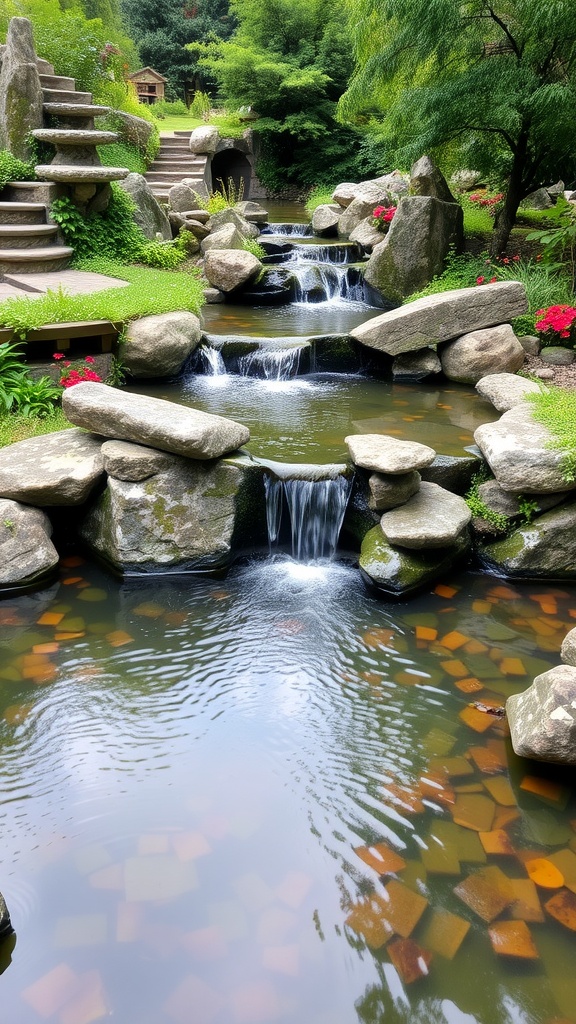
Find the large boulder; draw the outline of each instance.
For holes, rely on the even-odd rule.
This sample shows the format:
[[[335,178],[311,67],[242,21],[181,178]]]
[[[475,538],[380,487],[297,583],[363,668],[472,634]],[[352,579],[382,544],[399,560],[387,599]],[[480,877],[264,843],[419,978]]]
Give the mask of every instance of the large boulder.
[[[339,184],[334,191],[332,195],[332,201],[342,208],[347,208],[351,203],[355,197],[358,189],[358,184],[356,183],[345,182]]]
[[[178,373],[199,343],[202,335],[202,330],[199,319],[193,313],[185,311],[176,311],[162,314],[148,316],[131,322],[128,326],[126,334],[126,343],[122,351],[123,364],[130,375],[136,378],[169,377]]]
[[[417,471],[396,475],[377,473],[372,473],[368,480],[369,497],[368,502],[369,508],[374,511],[383,512],[401,505],[408,501],[420,488],[421,477]]]
[[[442,578],[459,562],[466,558],[470,551],[470,542],[467,532],[462,533],[449,548],[433,550],[409,550],[396,548],[388,543],[379,525],[368,531],[362,543],[359,564],[362,575],[369,584],[388,597],[401,599]]]
[[[511,374],[521,368],[525,359],[525,352],[509,324],[502,324],[495,327],[483,329],[468,333],[442,347],[440,357],[443,373],[451,380],[464,383],[476,383],[483,377],[500,373]]]
[[[562,662],[571,666],[576,667],[576,628],[572,628],[566,635],[562,643],[560,654]]]
[[[247,201],[242,201],[236,204],[235,208],[245,220],[262,227],[268,223],[269,217],[268,211],[262,207],[259,203],[249,200]]]
[[[58,554],[50,539],[52,530],[50,520],[41,510],[23,505],[15,501],[0,499],[0,588],[27,586],[43,580],[58,563]]]
[[[410,498],[405,504],[384,514],[381,519],[381,529],[387,541],[392,545],[416,550],[445,548],[454,543],[471,521],[471,512],[463,498],[444,489],[434,483],[422,482],[419,491]]]
[[[576,482],[565,480],[562,471],[564,452],[554,446],[554,439],[549,430],[534,419],[532,406],[527,402],[517,405],[502,415],[498,421],[481,425],[474,433],[475,440],[497,481],[504,490],[519,493],[525,492],[538,494],[570,491],[576,487]]]
[[[496,480],[490,479],[478,485],[478,495],[485,506],[492,511],[505,516],[510,520],[518,520],[522,518],[521,499],[526,499],[530,501],[533,515],[538,515],[554,507],[564,500],[565,495],[559,494],[537,495],[520,495],[505,491],[500,487]]]
[[[233,292],[259,275],[262,269],[262,264],[252,253],[242,250],[215,249],[206,253],[204,269],[205,275],[211,285],[225,293]]]
[[[64,413],[72,423],[110,438],[132,441],[147,446],[201,460],[217,458],[238,448],[249,440],[249,429],[234,421],[160,399],[134,394],[94,382],[84,382],[64,391],[62,403]]]
[[[384,178],[365,182],[358,185],[353,199],[347,207],[341,213],[338,224],[338,234],[347,238],[362,220],[373,215],[374,208],[381,205],[388,206],[398,204],[398,195],[392,187],[393,183],[389,179],[390,175]]]
[[[401,475],[421,469],[431,464],[437,455],[434,449],[420,443],[399,439],[389,435],[379,434],[356,434],[347,436],[345,440],[352,460],[355,465],[380,473],[392,475]]]
[[[338,234],[338,223],[343,209],[336,203],[331,204],[320,204],[314,211],[312,217],[312,226],[315,235],[322,236],[332,236]]]
[[[186,213],[194,209],[198,206],[198,196],[195,189],[190,185],[180,182],[170,187],[168,195],[168,202],[170,210],[179,213]]]
[[[390,228],[382,243],[375,248],[365,269],[365,280],[389,300],[400,302],[407,296],[427,285],[434,277],[442,272],[445,260],[451,247],[460,249],[463,241],[463,210],[458,204],[444,202],[429,196],[409,196],[403,198],[391,223]],[[351,206],[342,219],[350,212]]]
[[[366,346],[394,356],[404,352],[417,350],[428,346],[435,347],[441,342],[450,340],[468,332],[502,323],[526,313],[528,305],[525,288],[520,282],[505,281],[473,288],[457,289],[425,297],[406,304],[363,323],[350,332],[351,336]]]
[[[149,185],[143,175],[133,172],[119,182],[120,187],[129,194],[135,204],[134,220],[148,239],[153,240],[160,234],[164,240],[171,240],[172,234],[169,220],[165,212],[154,196]]]
[[[204,254],[211,250],[242,250],[244,242],[244,237],[233,223],[226,223],[217,229],[210,232],[201,242],[201,249]]]
[[[220,134],[218,128],[210,125],[207,125],[198,127],[192,131],[189,144],[191,152],[195,154],[199,154],[212,155],[216,153],[220,139]]]
[[[493,405],[500,412],[504,412],[525,401],[527,394],[538,393],[543,390],[543,385],[512,373],[504,372],[500,373],[491,373],[479,379],[476,384],[476,389],[480,395]]]
[[[435,483],[447,490],[460,495],[465,495],[471,487],[473,478],[483,464],[479,457],[475,455],[457,456],[437,455],[434,461],[421,472],[422,480]]]
[[[258,237],[259,233],[258,227],[247,219],[237,210],[233,208],[227,208],[212,215],[211,220],[211,225],[213,230],[217,230],[226,225],[233,225],[244,238],[254,238]]]
[[[25,161],[31,159],[33,155],[30,134],[33,130],[43,126],[43,95],[36,60],[31,22],[27,18],[15,17],[10,20],[0,74],[0,149],[7,149],[16,157]]]
[[[384,238],[384,234],[374,223],[373,217],[369,216],[360,222],[349,235],[349,240],[359,245],[366,251],[372,251],[374,247],[382,242]]]
[[[120,140],[144,152],[154,132],[154,125],[149,121],[136,115],[131,114],[120,110],[112,110],[110,117],[114,130],[118,133]]]
[[[147,479],[170,467],[173,463],[173,456],[168,453],[129,442],[114,440],[109,440],[104,442],[101,448],[105,472],[109,475],[123,481],[139,482]]]
[[[103,474],[103,463],[101,453],[102,438],[93,437],[80,430],[67,429],[62,431],[30,438],[0,449],[0,496],[31,505],[44,506],[59,506],[78,505],[84,502]],[[82,384],[68,389],[64,396],[77,389],[88,385]]]
[[[199,571],[222,569],[230,562],[234,534],[244,532],[237,527],[240,515],[257,516],[250,508],[250,488],[254,473],[233,460],[197,463],[173,456],[165,456],[162,468],[144,479],[128,480],[110,476],[106,490],[98,498],[80,527],[80,535],[91,548],[122,572],[156,572],[160,570]],[[122,478],[126,476],[126,455],[119,464],[115,461]],[[262,491],[262,475],[259,469],[257,482]]]
[[[540,761],[576,766],[576,667],[562,664],[536,677],[530,687],[523,692],[509,697],[506,703],[506,709],[513,748],[518,756]]]
[[[489,570],[510,578],[553,580],[576,580],[576,504],[566,504],[547,512],[528,525],[519,527],[507,537],[484,546],[480,552],[481,561]]]
[[[442,173],[426,154],[413,164],[410,174],[410,191],[412,195],[429,196],[448,203],[454,203],[455,200]]]

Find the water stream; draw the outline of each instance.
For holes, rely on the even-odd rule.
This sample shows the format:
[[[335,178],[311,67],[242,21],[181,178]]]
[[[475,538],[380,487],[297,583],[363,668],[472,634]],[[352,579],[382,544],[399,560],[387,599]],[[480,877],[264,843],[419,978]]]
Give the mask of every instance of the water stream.
[[[224,579],[178,577],[117,581],[72,549],[63,559],[58,582],[34,594],[6,595],[0,601],[0,881],[18,937],[0,945],[3,1019],[12,1024],[192,1024],[568,1024],[575,1019],[574,931],[554,917],[554,896],[576,891],[576,810],[573,778],[550,766],[520,762],[510,748],[505,722],[470,705],[499,704],[559,660],[559,644],[576,619],[576,588],[505,582],[476,573],[458,572],[408,603],[388,604],[367,592],[354,565],[338,555],[337,536],[350,482],[345,472],[347,433],[379,431],[422,440],[448,455],[466,451],[477,423],[497,415],[469,389],[452,385],[394,385],[357,372],[340,374],[316,370],[306,340],[331,331],[311,305],[283,311],[211,307],[209,342],[195,367],[177,384],[148,385],[138,389],[237,418],[251,426],[250,453],[265,463],[272,556],[237,563]],[[550,860],[565,874],[562,890],[533,886],[524,863],[535,858]],[[503,921],[513,925],[506,956],[493,948]],[[344,309],[349,325],[369,316],[370,309]],[[395,920],[395,937],[382,933],[383,907]],[[271,215],[278,224],[295,216],[278,210]],[[525,930],[534,945],[526,959]],[[265,369],[282,363],[281,376]]]

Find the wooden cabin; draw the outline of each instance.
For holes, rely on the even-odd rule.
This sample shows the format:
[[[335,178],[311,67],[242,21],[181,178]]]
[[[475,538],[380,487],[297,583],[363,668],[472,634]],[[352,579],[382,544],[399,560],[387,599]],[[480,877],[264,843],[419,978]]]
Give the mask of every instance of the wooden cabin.
[[[165,98],[165,87],[167,79],[152,68],[148,67],[144,67],[129,75],[128,79],[134,83],[138,96],[139,102],[150,105]]]

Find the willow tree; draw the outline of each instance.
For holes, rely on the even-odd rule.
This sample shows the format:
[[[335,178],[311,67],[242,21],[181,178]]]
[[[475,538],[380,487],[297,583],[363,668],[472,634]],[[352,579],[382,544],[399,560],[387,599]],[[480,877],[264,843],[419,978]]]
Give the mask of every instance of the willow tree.
[[[569,179],[576,173],[576,2],[570,0],[394,0],[348,0],[356,15],[356,71],[339,105],[342,119],[355,122],[369,111],[380,116],[382,133],[397,162],[407,161],[448,144],[458,144],[480,171],[498,174],[504,193],[503,204],[495,218],[492,251],[497,254],[505,249],[521,201],[538,187],[562,176]]]

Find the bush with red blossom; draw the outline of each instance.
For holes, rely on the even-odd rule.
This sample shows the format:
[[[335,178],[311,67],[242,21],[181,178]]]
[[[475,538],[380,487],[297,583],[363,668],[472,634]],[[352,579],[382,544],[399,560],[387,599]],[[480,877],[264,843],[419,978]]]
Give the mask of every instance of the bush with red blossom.
[[[546,336],[545,341],[550,343],[554,340],[566,341],[571,338],[572,329],[576,321],[576,307],[564,304],[547,307],[536,312],[535,328],[538,333]]]
[[[53,353],[54,360],[59,361],[64,360],[62,364],[63,368],[60,378],[60,383],[63,388],[68,388],[85,381],[102,382],[102,377],[91,367],[95,362],[94,356],[86,356],[82,362],[73,363],[66,360],[63,353]]]

